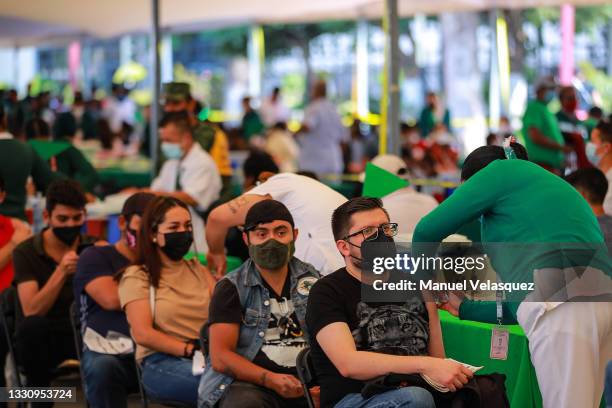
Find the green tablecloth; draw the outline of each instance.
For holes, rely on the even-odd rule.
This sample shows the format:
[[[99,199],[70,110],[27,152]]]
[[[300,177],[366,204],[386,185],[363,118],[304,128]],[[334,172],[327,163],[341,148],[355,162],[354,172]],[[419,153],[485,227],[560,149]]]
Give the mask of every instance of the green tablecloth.
[[[506,387],[509,400],[512,408],[542,408],[542,400],[537,381],[535,370],[531,363],[527,339],[522,329],[517,325],[504,326],[509,330],[510,335],[508,356],[507,360],[494,360],[489,358],[492,329],[496,325],[458,319],[444,311],[440,311],[440,316],[446,355],[457,360],[476,366],[484,366],[478,373],[485,374],[493,372],[501,373],[506,375]]]
[[[115,186],[120,189],[131,187],[148,187],[151,183],[151,174],[147,171],[138,172],[128,171],[117,168],[107,168],[103,169],[99,169],[98,172],[99,177],[102,182],[114,182]]]
[[[233,256],[228,256],[226,257],[227,263],[227,272],[230,272],[237,268],[243,263],[241,259]],[[207,265],[206,255],[202,253],[198,253],[198,257],[200,261],[201,264],[206,265]],[[195,253],[189,252],[184,258],[188,260],[194,257]]]

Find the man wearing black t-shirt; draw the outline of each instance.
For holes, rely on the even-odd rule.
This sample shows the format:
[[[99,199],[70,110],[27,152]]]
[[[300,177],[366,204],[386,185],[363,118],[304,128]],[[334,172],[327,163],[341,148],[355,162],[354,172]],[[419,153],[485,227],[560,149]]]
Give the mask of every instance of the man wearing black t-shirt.
[[[454,391],[464,385],[473,374],[458,363],[445,360],[440,324],[435,304],[425,303],[420,298],[403,303],[385,302],[372,303],[361,301],[361,286],[371,284],[375,277],[363,267],[362,245],[365,241],[392,244],[398,225],[391,222],[379,199],[359,196],[336,208],[332,217],[332,228],[337,247],[344,259],[346,266],[318,281],[313,287],[309,296],[306,320],[312,349],[311,356],[321,390],[321,408],[365,408],[369,407],[386,408],[435,408],[433,396],[426,390],[418,387],[407,387],[381,393],[367,399],[362,398],[361,392],[364,382],[389,373],[406,374],[425,374]]]
[[[45,218],[48,222],[48,227],[16,247],[13,253],[14,271],[14,283],[17,287],[19,302],[25,318],[18,323],[16,329],[16,352],[27,377],[27,385],[33,387],[44,387],[49,385],[52,369],[66,359],[75,358],[76,354],[69,317],[69,308],[74,299],[72,287],[72,279],[79,256],[77,252],[80,245],[92,245],[95,239],[80,234],[85,218],[85,196],[78,183],[70,180],[60,180],[52,183],[47,190]],[[47,403],[36,403],[32,406],[48,406],[53,404]]]
[[[89,405],[93,408],[127,408],[127,394],[138,389],[132,342],[128,322],[119,302],[118,285],[113,276],[136,259],[137,232],[140,228],[141,218],[148,203],[156,196],[152,194],[140,192],[133,195],[126,200],[119,218],[119,228],[121,232],[121,239],[113,245],[91,247],[84,251],[79,258],[73,283],[75,299],[80,319],[84,345],[82,355],[81,366],[85,379],[85,392]]]
[[[216,285],[209,307],[209,354],[199,389],[199,406],[226,408],[290,408],[307,406],[295,367],[297,354],[307,345],[307,335],[305,323],[306,306],[310,289],[320,276],[311,264],[303,262],[293,256],[298,230],[294,228],[293,217],[282,203],[274,200],[265,200],[257,203],[250,208],[246,216],[243,238],[249,249],[250,258],[238,269],[228,275]],[[318,395],[318,388],[312,390],[311,394]]]

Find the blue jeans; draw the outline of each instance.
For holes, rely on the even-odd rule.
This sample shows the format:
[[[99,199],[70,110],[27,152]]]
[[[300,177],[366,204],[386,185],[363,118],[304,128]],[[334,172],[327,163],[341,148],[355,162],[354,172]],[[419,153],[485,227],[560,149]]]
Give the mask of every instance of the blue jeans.
[[[434,399],[430,392],[420,387],[404,387],[378,394],[366,400],[360,394],[356,393],[348,394],[336,404],[334,408],[435,408]]]
[[[195,376],[192,373],[192,360],[173,356],[162,353],[155,353],[146,357],[142,362],[142,379],[143,385],[148,396],[153,399],[160,401],[173,401],[196,405],[198,396],[198,388],[201,375]]]
[[[612,360],[610,361],[609,361],[606,367],[605,379],[604,386],[605,386],[604,393],[605,400],[608,408],[612,407]]]
[[[102,354],[89,350],[83,352],[81,362],[81,366],[85,380],[85,391],[88,402],[92,408],[127,408],[127,394],[138,391],[138,385],[134,359],[133,354],[123,355],[116,355]]]

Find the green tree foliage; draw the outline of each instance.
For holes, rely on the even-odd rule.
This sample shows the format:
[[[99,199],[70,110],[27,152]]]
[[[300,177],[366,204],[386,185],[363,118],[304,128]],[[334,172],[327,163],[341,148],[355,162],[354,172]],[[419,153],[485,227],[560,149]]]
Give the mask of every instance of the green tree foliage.
[[[601,108],[605,111],[608,112],[612,111],[612,77],[608,76],[605,72],[596,69],[593,65],[585,61],[579,64],[580,70],[584,75],[588,82],[590,82],[601,96],[602,100],[602,104]]]
[[[304,105],[308,101],[310,85],[314,79],[314,74],[310,58],[311,52],[310,45],[313,40],[323,34],[334,34],[350,32],[354,32],[355,28],[355,22],[351,21],[331,21],[327,22],[306,24],[281,24],[264,26],[264,34],[266,55],[274,56],[285,55],[289,54],[292,49],[296,48],[300,49],[306,71],[305,91],[303,98]]]
[[[577,33],[588,33],[595,28],[607,23],[612,16],[612,5],[603,5],[599,6],[578,7],[575,11],[575,25]],[[541,7],[539,8],[524,10],[524,18],[538,28],[542,26],[545,21],[549,21],[554,23],[558,23],[560,19],[560,7]]]

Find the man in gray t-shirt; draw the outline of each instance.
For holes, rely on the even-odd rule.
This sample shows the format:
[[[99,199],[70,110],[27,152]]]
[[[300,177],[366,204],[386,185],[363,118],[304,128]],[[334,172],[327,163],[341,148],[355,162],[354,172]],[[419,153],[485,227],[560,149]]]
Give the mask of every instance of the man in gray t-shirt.
[[[312,92],[312,102],[305,108],[304,119],[298,138],[300,149],[299,166],[301,171],[311,171],[319,175],[324,174],[341,174],[344,167],[341,144],[348,142],[349,132],[343,125],[335,105],[327,99],[326,85],[324,81],[319,81],[314,84]]]

